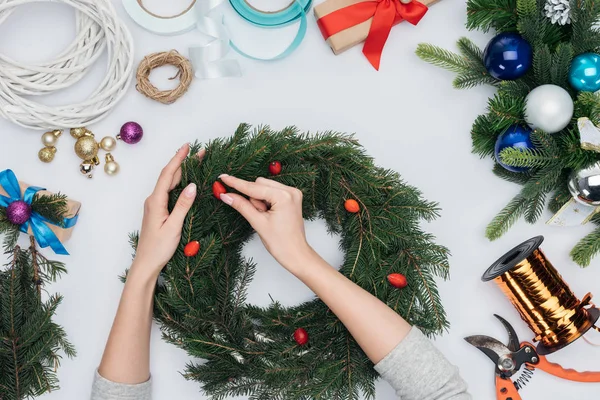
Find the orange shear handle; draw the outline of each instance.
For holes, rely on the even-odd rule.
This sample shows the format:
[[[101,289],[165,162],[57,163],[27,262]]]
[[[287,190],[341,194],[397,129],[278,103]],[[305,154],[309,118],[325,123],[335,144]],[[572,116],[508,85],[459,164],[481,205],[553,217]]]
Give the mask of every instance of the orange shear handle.
[[[515,400],[522,400],[512,380],[500,377],[501,376],[496,375],[496,400],[506,400],[510,399]]]
[[[571,369],[564,369],[561,365],[554,363],[549,362],[544,356],[539,356],[539,363],[532,366],[544,371],[549,374],[568,380],[572,381],[581,382],[600,382],[600,372],[594,372],[586,371],[582,372]]]

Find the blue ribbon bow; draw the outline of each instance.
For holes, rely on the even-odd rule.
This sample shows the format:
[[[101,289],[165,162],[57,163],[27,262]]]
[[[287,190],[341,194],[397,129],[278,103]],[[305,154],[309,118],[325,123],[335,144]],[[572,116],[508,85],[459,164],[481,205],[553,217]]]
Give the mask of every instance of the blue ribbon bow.
[[[19,227],[22,232],[27,233],[30,225],[34,236],[41,248],[51,247],[56,254],[65,255],[69,254],[55,234],[48,226],[48,224],[59,226],[36,212],[32,212],[30,219]],[[8,195],[8,197],[0,195],[0,206],[7,207],[15,201],[21,200],[31,205],[36,193],[46,189],[32,186],[26,189],[22,198],[18,180],[12,170],[8,169],[0,172],[0,186],[2,186]],[[63,222],[60,226],[66,229],[73,227],[77,222],[78,216],[70,218],[64,218]]]

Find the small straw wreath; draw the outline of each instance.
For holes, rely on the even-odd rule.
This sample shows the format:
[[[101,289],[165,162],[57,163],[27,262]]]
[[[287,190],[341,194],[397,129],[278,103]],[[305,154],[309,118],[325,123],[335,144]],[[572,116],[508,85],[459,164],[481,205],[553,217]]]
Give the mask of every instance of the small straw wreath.
[[[175,50],[155,53],[146,56],[141,62],[137,70],[136,79],[137,80],[136,89],[147,97],[165,104],[171,104],[185,94],[189,88],[193,78],[193,69],[190,61]],[[179,69],[178,73],[170,79],[174,79],[179,78],[180,83],[175,89],[162,91],[158,90],[149,80],[150,73],[153,69],[166,65],[173,65]]]

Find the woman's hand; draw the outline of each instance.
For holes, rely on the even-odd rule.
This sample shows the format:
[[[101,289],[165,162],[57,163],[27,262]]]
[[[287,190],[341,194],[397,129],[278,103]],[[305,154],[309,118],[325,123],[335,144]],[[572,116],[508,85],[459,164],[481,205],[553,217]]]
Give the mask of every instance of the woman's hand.
[[[249,200],[235,193],[221,194],[221,200],[235,209],[245,218],[257,232],[266,248],[281,265],[292,272],[297,267],[301,266],[302,262],[312,251],[306,240],[302,212],[302,192],[298,189],[286,186],[278,182],[263,178],[257,178],[255,182],[249,182],[227,175],[222,175],[218,177],[228,186],[249,196]]]
[[[194,183],[189,184],[183,191],[170,215],[168,211],[168,204],[169,192],[181,182],[181,165],[189,153],[189,145],[185,144],[178,150],[176,154],[164,168],[161,173],[153,193],[146,199],[144,207],[144,215],[137,250],[132,269],[145,271],[152,277],[157,276],[173,255],[180,241],[183,222],[195,199],[197,187]],[[202,149],[197,155],[201,160],[204,154]]]

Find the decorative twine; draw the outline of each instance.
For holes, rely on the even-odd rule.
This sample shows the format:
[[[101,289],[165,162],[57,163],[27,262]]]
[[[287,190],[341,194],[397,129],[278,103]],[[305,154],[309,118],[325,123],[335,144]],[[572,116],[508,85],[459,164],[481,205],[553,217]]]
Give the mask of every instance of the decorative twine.
[[[193,69],[190,61],[175,50],[155,53],[146,56],[141,62],[138,68],[136,78],[137,80],[136,89],[147,97],[165,104],[171,104],[185,94],[189,88],[193,78]],[[178,73],[169,79],[175,79],[179,78],[180,83],[175,89],[161,91],[152,84],[148,79],[153,69],[166,65],[173,65],[179,69]]]

